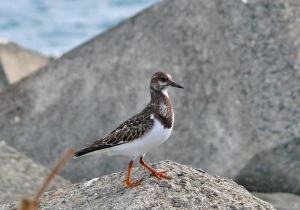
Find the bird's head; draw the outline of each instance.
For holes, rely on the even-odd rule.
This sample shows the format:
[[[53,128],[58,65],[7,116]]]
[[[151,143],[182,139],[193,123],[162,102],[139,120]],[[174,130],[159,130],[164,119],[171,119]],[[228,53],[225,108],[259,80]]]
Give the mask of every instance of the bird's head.
[[[150,83],[150,87],[158,91],[162,91],[166,89],[167,89],[168,85],[169,86],[180,88],[184,88],[178,84],[177,83],[173,81],[172,77],[167,73],[163,72],[156,72],[152,77]]]

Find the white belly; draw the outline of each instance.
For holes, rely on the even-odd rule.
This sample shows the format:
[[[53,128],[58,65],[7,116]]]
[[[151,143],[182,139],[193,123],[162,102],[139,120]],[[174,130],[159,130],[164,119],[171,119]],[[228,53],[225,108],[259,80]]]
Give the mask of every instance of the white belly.
[[[164,128],[158,120],[154,119],[154,125],[152,129],[150,131],[140,138],[128,143],[105,149],[104,153],[108,155],[122,155],[129,156],[133,158],[139,157],[140,156],[157,147],[166,141],[170,135],[172,130],[172,126],[170,129]]]

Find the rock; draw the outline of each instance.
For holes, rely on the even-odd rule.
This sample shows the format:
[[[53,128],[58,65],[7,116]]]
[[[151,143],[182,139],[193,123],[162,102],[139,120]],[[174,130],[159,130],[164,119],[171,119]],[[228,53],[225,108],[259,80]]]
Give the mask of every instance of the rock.
[[[0,89],[3,89],[3,87],[16,82],[34,72],[41,67],[48,63],[49,59],[46,57],[38,53],[21,47],[15,43],[9,41],[4,39],[0,39],[0,78],[1,76],[0,85]]]
[[[48,174],[50,170],[43,166],[36,163],[26,156],[20,153],[8,145],[4,141],[0,141],[0,190],[1,188],[0,197],[0,203],[6,203],[11,202],[23,196],[33,196],[37,191],[41,185]],[[50,183],[48,190],[53,190],[70,184],[71,182],[57,175]]]
[[[175,126],[169,140],[162,146],[147,154],[146,159],[153,161],[167,158],[181,163],[200,167],[212,173],[236,179],[242,171],[254,169],[257,163],[252,161],[257,154],[272,152],[272,148],[279,148],[283,145],[294,142],[300,137],[300,85],[299,57],[300,31],[299,21],[300,1],[288,2],[284,0],[264,1],[249,0],[247,4],[241,1],[165,0],[142,12],[87,42],[44,67],[37,73],[6,89],[0,93],[0,135],[16,148],[42,164],[49,165],[69,146],[83,147],[87,143],[107,134],[120,123],[145,107],[149,100],[149,80],[155,71],[168,71],[177,82],[185,87],[185,91],[168,90],[174,106],[175,118]],[[63,170],[62,175],[74,181],[83,180],[124,169],[128,162],[127,158],[100,156],[92,156],[70,161]],[[262,173],[251,173],[251,179],[266,180],[260,187],[264,191],[273,183],[261,176]],[[275,168],[273,164],[264,164],[265,168],[275,174],[283,173],[281,169],[282,159]],[[297,178],[286,179],[286,186],[298,186]],[[292,158],[288,153],[285,157],[289,163]],[[294,162],[300,162],[298,157]]]
[[[165,161],[152,164],[157,169],[168,169],[167,175],[172,176],[173,180],[159,180],[151,176],[149,178],[149,172],[140,167],[133,169],[133,179],[144,179],[141,185],[133,188],[127,187],[123,181],[127,172],[117,173],[102,177],[83,183],[79,183],[62,188],[55,191],[48,192],[43,195],[40,202],[40,209],[136,209],[261,209],[276,210],[270,204],[259,199],[252,195],[243,187],[238,185],[229,179],[211,175],[201,170],[186,166],[170,161]],[[11,210],[17,208],[17,202],[12,203],[0,206],[0,210]]]
[[[251,192],[253,195],[263,200],[268,202],[274,206],[277,210],[298,210],[300,207],[300,198],[299,196],[287,193],[265,193]]]
[[[240,172],[240,174],[236,177],[236,181],[251,191],[270,192],[289,192],[300,195],[300,163],[299,159],[300,155],[300,138],[296,138],[294,141],[283,144],[271,149],[263,151],[255,155],[248,163]],[[255,179],[252,177],[260,177],[260,179]],[[292,185],[287,183],[294,183]],[[264,188],[262,186],[268,186]]]

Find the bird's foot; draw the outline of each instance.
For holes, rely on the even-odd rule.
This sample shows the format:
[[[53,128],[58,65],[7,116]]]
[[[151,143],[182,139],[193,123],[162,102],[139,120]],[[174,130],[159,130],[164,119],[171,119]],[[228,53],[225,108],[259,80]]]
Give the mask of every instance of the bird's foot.
[[[140,159],[140,164],[150,171],[152,174],[154,176],[159,179],[163,178],[167,179],[171,179],[172,178],[165,175],[163,174],[167,172],[168,171],[160,171],[162,172],[157,171],[154,169],[149,165],[145,163],[143,156],[141,156]]]
[[[152,171],[151,175],[154,176],[159,179],[163,178],[166,179],[170,179],[168,180],[172,179],[172,178],[165,175],[165,173],[168,171],[159,171],[161,172],[157,171],[153,170],[155,171]]]
[[[127,177],[124,181],[127,185],[127,186],[131,187],[135,187],[140,185],[142,181],[142,179],[135,182],[131,182]]]

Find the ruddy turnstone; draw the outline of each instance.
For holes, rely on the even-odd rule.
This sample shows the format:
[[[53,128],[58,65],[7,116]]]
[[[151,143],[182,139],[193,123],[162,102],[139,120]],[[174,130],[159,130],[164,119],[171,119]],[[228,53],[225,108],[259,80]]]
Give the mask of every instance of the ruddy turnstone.
[[[168,179],[172,179],[164,174],[166,171],[159,172],[144,162],[144,157],[147,152],[157,147],[167,140],[171,133],[174,122],[174,115],[171,101],[168,95],[167,90],[168,86],[183,88],[183,87],[173,81],[170,75],[164,72],[157,72],[151,77],[150,86],[151,101],[141,112],[135,115],[121,124],[107,136],[89,144],[89,146],[74,153],[75,157],[81,156],[96,152],[109,155],[123,155],[131,157],[128,167],[127,177],[124,181],[129,187],[139,186],[142,180],[134,182],[130,182],[130,175],[133,162],[138,157],[140,157],[140,164],[150,171],[153,175],[159,179],[163,178]]]

